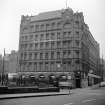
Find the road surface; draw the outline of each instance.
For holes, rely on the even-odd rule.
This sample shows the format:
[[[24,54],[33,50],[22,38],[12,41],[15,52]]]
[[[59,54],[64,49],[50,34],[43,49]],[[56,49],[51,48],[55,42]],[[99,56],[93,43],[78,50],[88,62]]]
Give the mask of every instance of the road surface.
[[[54,96],[38,97],[23,98],[13,99],[0,100],[0,105],[105,105],[105,87],[101,88],[95,89],[79,89],[73,90],[71,94],[69,95]],[[65,91],[64,89],[63,91]]]

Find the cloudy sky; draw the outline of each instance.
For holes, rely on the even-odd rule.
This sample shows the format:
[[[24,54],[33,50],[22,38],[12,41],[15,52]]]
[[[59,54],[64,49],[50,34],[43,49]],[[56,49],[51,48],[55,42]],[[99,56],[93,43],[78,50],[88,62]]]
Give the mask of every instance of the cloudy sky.
[[[19,38],[19,29],[21,17],[21,15],[36,15],[41,12],[56,10],[62,9],[66,8],[66,0],[0,0],[0,54],[3,54],[3,51],[4,47],[6,49],[6,53],[10,53],[12,49],[13,50],[18,50]],[[93,36],[100,45],[100,54],[102,57],[102,53],[105,59],[105,0],[68,0],[67,3],[68,6],[74,10],[74,12],[79,11],[79,12],[83,12],[85,21],[89,26],[91,32]]]

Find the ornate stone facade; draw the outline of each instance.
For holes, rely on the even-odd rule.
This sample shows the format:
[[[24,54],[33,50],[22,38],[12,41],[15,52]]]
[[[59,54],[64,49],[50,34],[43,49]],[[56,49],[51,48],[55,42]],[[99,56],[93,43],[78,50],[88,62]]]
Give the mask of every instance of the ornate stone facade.
[[[68,8],[66,9],[60,10],[42,13],[39,14],[35,16],[22,16],[21,19],[20,30],[19,51],[19,61],[20,67],[19,72],[24,72],[22,73],[29,72],[36,73],[36,74],[41,72],[42,73],[64,74],[66,75],[70,74],[75,81],[80,83],[80,84],[76,84],[76,87],[83,87],[80,85],[83,84],[83,79],[86,81],[89,70],[91,69],[95,72],[99,69],[97,69],[99,57],[99,45],[92,36],[87,25],[86,25],[84,21],[84,17],[82,12],[78,13],[79,12],[74,13],[72,9]],[[72,73],[73,74],[75,75],[73,77]]]

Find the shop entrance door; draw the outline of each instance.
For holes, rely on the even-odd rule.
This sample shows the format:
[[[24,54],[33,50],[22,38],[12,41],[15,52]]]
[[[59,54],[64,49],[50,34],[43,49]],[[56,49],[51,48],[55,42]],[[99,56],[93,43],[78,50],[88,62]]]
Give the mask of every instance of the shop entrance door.
[[[81,88],[81,83],[80,78],[76,78],[76,88]]]

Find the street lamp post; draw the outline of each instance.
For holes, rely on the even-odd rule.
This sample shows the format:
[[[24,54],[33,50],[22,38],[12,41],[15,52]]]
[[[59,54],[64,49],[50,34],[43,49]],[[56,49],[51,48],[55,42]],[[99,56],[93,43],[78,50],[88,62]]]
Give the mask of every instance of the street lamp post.
[[[70,79],[71,81],[71,75],[69,75],[68,78],[68,82],[69,94],[70,96],[70,90],[71,84]]]
[[[4,73],[5,61],[4,62],[5,58],[4,60],[5,54],[5,48],[4,50],[3,60],[2,63],[3,63],[2,68],[2,85],[4,85]]]
[[[4,84],[3,80],[4,82],[4,75],[3,77],[4,73],[4,57],[3,55],[2,67],[2,73],[1,78],[2,76],[1,81],[2,86]]]

